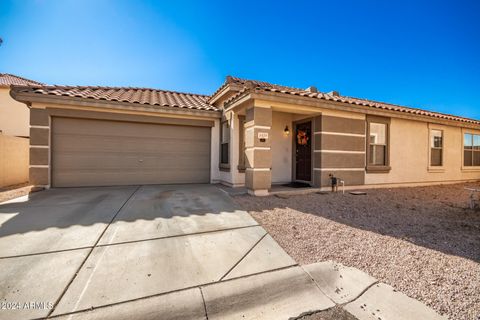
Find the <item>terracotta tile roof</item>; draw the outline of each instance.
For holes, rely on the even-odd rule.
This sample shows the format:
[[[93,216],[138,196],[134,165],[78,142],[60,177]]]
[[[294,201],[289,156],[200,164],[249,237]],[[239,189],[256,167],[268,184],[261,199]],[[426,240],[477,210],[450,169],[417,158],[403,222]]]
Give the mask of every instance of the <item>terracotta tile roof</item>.
[[[18,76],[6,73],[0,73],[0,87],[9,87],[12,85],[43,85],[43,83],[31,80]]]
[[[269,88],[276,88],[277,90],[294,91],[305,91],[302,89],[296,88],[277,84],[273,84],[268,82],[256,80],[249,80],[231,76],[227,76],[227,81],[225,82],[231,83],[240,84],[238,85],[247,86],[252,85],[256,87]]]
[[[241,96],[253,91],[258,92],[275,92],[290,95],[300,96],[350,104],[354,105],[363,106],[390,111],[406,113],[416,115],[425,116],[447,120],[451,120],[456,121],[480,125],[480,120],[473,119],[436,112],[429,111],[416,108],[402,106],[381,102],[370,100],[338,95],[332,93],[314,92],[308,91],[304,89],[293,88],[269,83],[261,81],[243,79],[231,77],[225,82],[224,87],[229,83],[241,84],[244,87],[240,91],[225,102],[225,104],[229,104]]]
[[[300,90],[302,89],[288,87],[284,86],[271,84],[267,82],[254,80],[249,80],[236,77],[232,76],[226,76],[226,79],[224,83],[211,95],[209,100],[212,98],[226,87],[229,85],[233,85],[238,88],[239,87],[247,87],[249,84],[255,86],[263,87],[276,86],[277,88],[281,88],[293,90]]]
[[[162,90],[146,88],[122,87],[77,86],[56,86],[40,86],[14,87],[14,90],[19,93],[31,93],[40,95],[55,96],[59,96],[99,100],[114,102],[120,102],[140,104],[150,106],[172,107],[190,109],[209,111],[218,111],[220,110],[206,102],[209,96],[203,95]]]
[[[339,95],[332,93],[314,92],[303,89],[274,84],[262,81],[242,79],[237,77],[227,76],[225,83],[211,96],[154,89],[147,88],[119,87],[77,86],[56,86],[40,85],[18,86],[11,87],[17,92],[23,92],[43,95],[68,97],[130,103],[152,106],[173,107],[217,112],[221,111],[209,103],[209,99],[229,85],[239,91],[224,103],[227,105],[238,98],[251,92],[274,92],[288,95],[292,95],[369,107],[384,110],[411,114],[480,125],[480,120],[471,119],[442,113],[369,100]],[[7,74],[0,74],[0,86],[2,77],[10,79],[18,79],[15,81],[32,81]]]

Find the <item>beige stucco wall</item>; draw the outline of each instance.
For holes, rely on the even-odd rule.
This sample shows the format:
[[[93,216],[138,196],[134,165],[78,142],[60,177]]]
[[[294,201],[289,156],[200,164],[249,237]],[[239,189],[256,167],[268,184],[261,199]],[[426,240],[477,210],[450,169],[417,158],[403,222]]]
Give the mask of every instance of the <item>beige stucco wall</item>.
[[[16,136],[29,137],[29,108],[25,104],[15,101],[9,94],[10,88],[0,88],[0,129],[5,135]]]
[[[220,120],[216,119],[214,123],[214,127],[211,128],[211,183],[216,183],[220,182],[222,177],[221,173],[219,169],[219,161],[220,157],[219,155],[220,149],[219,151],[220,128]]]
[[[462,170],[463,138],[463,133],[464,129],[457,127],[430,124],[423,122],[392,118],[390,130],[390,160],[391,172],[384,174],[380,174],[366,173],[365,184],[384,184],[409,183],[442,182],[475,179],[480,179],[480,167],[476,170]],[[429,130],[433,128],[443,130],[444,142],[444,163],[443,168],[429,168]],[[480,131],[469,130],[467,131],[480,133]]]
[[[426,122],[407,119],[393,118],[391,119],[390,146],[390,165],[392,169],[389,173],[365,173],[365,185],[400,185],[438,183],[444,183],[469,180],[480,180],[480,167],[474,170],[462,168],[463,158],[463,135],[464,131],[480,133],[480,130],[471,130],[447,125],[433,124]],[[354,119],[365,120],[366,114],[359,112],[341,111],[328,108],[316,107],[313,112],[311,107],[301,106],[282,103],[273,103],[269,101],[256,100],[254,105],[271,106],[273,110],[272,119],[271,141],[272,145],[272,184],[290,181],[292,172],[291,147],[292,149],[291,134],[287,140],[283,135],[284,124],[289,123],[289,130],[293,130],[290,122],[317,115],[340,117]],[[429,138],[430,130],[436,128],[444,131],[444,164],[442,168],[429,168],[430,151]],[[306,111],[312,111],[308,115]],[[235,148],[232,152],[237,152]]]
[[[23,183],[28,181],[29,171],[29,140],[30,139],[3,135],[5,134],[0,134],[0,187],[8,186]]]
[[[270,132],[272,156],[272,184],[286,183],[292,181],[292,137],[293,133],[292,124],[292,113],[276,112],[272,112],[272,127]],[[288,125],[290,132],[289,136],[285,136],[284,131],[286,125]]]
[[[320,108],[321,115],[326,116],[340,117],[352,119],[366,119],[366,115],[362,113],[358,113],[345,111],[326,109]]]

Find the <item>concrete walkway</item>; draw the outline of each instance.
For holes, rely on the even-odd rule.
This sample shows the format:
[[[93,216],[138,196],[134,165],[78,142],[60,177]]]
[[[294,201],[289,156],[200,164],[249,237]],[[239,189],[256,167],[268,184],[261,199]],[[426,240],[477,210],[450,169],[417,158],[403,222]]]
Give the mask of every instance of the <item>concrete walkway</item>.
[[[392,319],[401,320],[421,319],[438,320],[447,320],[447,318],[439,315],[435,311],[416,300],[409,297],[397,291],[392,287],[378,281],[374,278],[363,272],[355,268],[347,267],[332,261],[327,261],[303,266],[303,268],[315,282],[319,289],[341,308],[342,308],[355,318],[361,320],[388,320]]]
[[[255,319],[287,319],[313,313],[339,305],[359,319],[441,319],[434,312],[416,301],[398,293],[358,270],[328,262],[301,267],[295,263],[248,213],[238,208],[225,192],[212,185],[176,185],[172,186],[142,186],[95,188],[51,189],[0,205],[0,300],[4,304],[0,310],[0,319],[32,319],[39,318],[80,319]]]

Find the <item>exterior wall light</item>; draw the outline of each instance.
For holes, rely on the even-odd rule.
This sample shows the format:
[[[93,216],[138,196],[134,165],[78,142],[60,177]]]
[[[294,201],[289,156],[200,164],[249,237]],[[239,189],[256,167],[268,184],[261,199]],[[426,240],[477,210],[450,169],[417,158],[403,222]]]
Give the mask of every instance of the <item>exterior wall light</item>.
[[[284,131],[284,136],[288,136],[290,132],[289,129],[288,125],[286,125]]]

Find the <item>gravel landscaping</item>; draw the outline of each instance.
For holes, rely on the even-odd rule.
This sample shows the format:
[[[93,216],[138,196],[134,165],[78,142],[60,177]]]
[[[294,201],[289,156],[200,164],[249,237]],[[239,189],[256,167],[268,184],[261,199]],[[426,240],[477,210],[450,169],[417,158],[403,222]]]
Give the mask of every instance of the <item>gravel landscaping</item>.
[[[423,302],[451,319],[471,320],[480,318],[480,212],[469,209],[469,193],[464,187],[480,188],[480,183],[470,183],[426,187],[367,190],[367,195],[356,195],[336,193],[299,195],[282,198],[274,196],[263,197],[235,196],[235,200],[253,216],[298,263],[303,264],[332,260],[360,269],[410,296]]]

